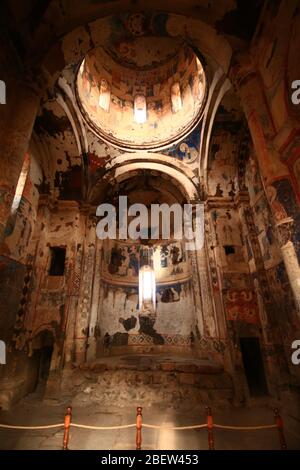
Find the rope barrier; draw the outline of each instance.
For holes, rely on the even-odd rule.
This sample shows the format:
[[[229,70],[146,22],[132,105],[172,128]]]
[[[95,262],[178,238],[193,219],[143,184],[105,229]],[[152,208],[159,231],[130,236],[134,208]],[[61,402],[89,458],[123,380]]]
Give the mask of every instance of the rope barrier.
[[[137,414],[136,423],[116,426],[97,426],[80,424],[80,423],[71,423],[72,415],[72,408],[68,406],[65,418],[63,423],[53,424],[47,425],[27,426],[0,424],[0,429],[31,430],[41,430],[59,428],[64,428],[63,446],[63,450],[68,450],[69,435],[71,427],[84,429],[105,431],[106,430],[118,430],[136,428],[136,449],[140,451],[142,442],[142,428],[171,431],[176,431],[200,429],[207,428],[208,436],[208,446],[210,450],[214,450],[214,441],[213,428],[228,430],[245,431],[264,430],[278,428],[280,447],[284,450],[288,448],[285,439],[283,429],[283,422],[278,409],[274,409],[275,424],[255,426],[237,426],[217,424],[213,422],[213,419],[210,406],[206,408],[207,414],[207,422],[203,424],[192,425],[188,426],[171,426],[148,424],[142,422],[142,407],[137,407]]]
[[[162,426],[156,425],[152,425],[144,423],[143,422],[143,427],[146,428],[153,429],[172,430],[178,430],[178,431],[183,430],[187,430],[196,429],[205,428],[207,427],[207,423],[203,424],[187,426],[176,427],[172,427],[161,425]]]
[[[143,423],[143,427],[145,428],[161,430],[175,430],[179,431],[184,430],[191,430],[196,429],[207,428],[207,423],[197,425],[183,426],[179,426],[173,427],[161,425],[156,425]],[[94,430],[110,430],[127,429],[136,427],[135,423],[126,425],[112,426],[99,426],[87,425],[76,423],[70,423],[70,427]],[[60,424],[44,425],[30,426],[8,425],[4,424],[0,424],[0,428],[8,429],[25,430],[38,430],[56,428],[62,428],[64,425],[64,423],[58,423]],[[252,426],[237,426],[223,425],[214,423],[212,427],[216,428],[232,430],[259,430],[277,428],[276,424],[272,425]]]
[[[127,429],[136,427],[135,423],[126,425],[112,426],[99,426],[87,425],[76,423],[70,423],[70,427],[94,430],[110,430]],[[145,428],[163,430],[191,430],[196,429],[207,428],[207,423],[197,425],[183,426],[179,426],[173,427],[162,425],[156,425],[143,423],[143,427]],[[8,429],[25,430],[38,430],[56,428],[62,428],[64,425],[64,423],[58,423],[60,424],[44,425],[30,426],[8,425],[4,424],[0,424],[0,428]],[[237,426],[223,425],[214,423],[213,427],[222,429],[235,430],[259,430],[277,428],[276,424],[272,425],[252,426]]]
[[[244,431],[268,429],[277,428],[276,423],[275,425],[271,425],[253,426],[232,426],[226,425],[214,424],[213,426],[216,428],[232,430],[246,430]]]
[[[95,430],[110,430],[125,429],[134,428],[136,427],[136,423],[132,424],[116,426],[104,426],[106,427],[100,426],[92,426],[74,423],[71,423],[70,426],[73,427],[86,429]]]
[[[38,430],[56,428],[60,428],[64,427],[64,423],[59,423],[61,424],[44,425],[38,426],[17,426],[12,425],[0,424],[0,428],[8,429],[31,430]]]

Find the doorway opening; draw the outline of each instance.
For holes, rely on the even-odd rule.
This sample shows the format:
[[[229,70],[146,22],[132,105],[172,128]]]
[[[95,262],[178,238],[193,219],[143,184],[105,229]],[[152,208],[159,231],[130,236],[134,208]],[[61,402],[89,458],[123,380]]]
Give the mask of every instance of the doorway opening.
[[[268,390],[261,351],[260,347],[259,338],[255,337],[245,337],[240,339],[241,352],[244,368],[249,390],[251,396],[263,396],[268,394]]]
[[[53,350],[53,345],[54,341],[52,333],[48,331],[43,331],[39,336],[40,347],[35,351],[38,366],[37,373],[35,389],[34,391],[39,393],[43,395],[45,391],[47,382],[49,375],[50,369]]]

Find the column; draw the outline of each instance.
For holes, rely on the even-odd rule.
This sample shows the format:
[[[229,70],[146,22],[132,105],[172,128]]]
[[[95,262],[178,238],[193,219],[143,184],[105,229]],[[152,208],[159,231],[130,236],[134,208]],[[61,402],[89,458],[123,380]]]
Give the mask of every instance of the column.
[[[34,89],[30,81],[20,66],[20,60],[17,56],[5,37],[0,36],[1,42],[0,62],[1,64],[1,74],[0,79],[4,81],[6,86],[6,104],[0,104],[0,243],[4,241],[6,224],[9,216],[16,187],[21,170],[24,157],[27,150],[37,112],[39,101],[39,94]]]
[[[300,245],[297,239],[300,229],[300,210],[294,190],[290,179],[288,167],[281,160],[281,155],[274,145],[274,140],[276,133],[261,82],[259,74],[255,69],[250,56],[240,55],[233,64],[231,71],[231,77],[235,85],[247,119],[265,189],[270,205],[277,231],[277,235],[286,269],[294,296],[300,319]]]

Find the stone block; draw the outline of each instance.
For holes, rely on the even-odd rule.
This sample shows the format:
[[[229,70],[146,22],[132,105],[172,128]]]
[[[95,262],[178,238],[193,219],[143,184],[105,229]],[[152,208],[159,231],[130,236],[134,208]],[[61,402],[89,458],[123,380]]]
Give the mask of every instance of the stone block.
[[[166,371],[173,371],[177,368],[176,367],[175,363],[169,362],[171,363],[162,363],[160,366],[161,370]]]
[[[94,372],[98,372],[98,373],[106,371],[107,367],[105,363],[93,363],[95,364],[91,364],[90,369],[90,370]]]
[[[195,383],[195,375],[191,373],[180,373],[179,376],[179,382],[182,384],[194,385]]]

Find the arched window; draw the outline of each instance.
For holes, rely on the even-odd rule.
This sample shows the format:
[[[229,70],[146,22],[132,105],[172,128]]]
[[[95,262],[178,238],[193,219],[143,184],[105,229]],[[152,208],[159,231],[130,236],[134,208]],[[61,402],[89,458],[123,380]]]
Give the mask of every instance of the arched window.
[[[11,208],[11,214],[15,214],[18,210],[23,193],[30,166],[30,157],[28,153],[26,153],[24,159],[21,171],[18,182],[16,188],[14,197]]]
[[[179,82],[176,82],[172,85],[171,90],[171,97],[172,111],[173,113],[177,113],[181,108],[182,110],[182,102],[180,86]]]
[[[153,269],[149,265],[145,265],[140,268],[139,273],[139,308],[141,312],[146,313],[151,313],[155,312],[156,306],[156,292],[155,273]]]
[[[134,121],[137,123],[141,124],[147,121],[147,110],[146,99],[144,95],[136,95],[134,99]]]
[[[108,83],[105,79],[102,79],[100,83],[100,88],[99,105],[103,110],[107,112],[109,111],[110,103],[110,87]]]

